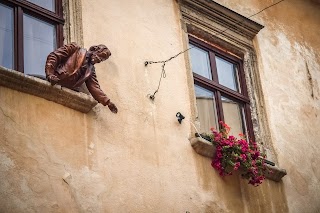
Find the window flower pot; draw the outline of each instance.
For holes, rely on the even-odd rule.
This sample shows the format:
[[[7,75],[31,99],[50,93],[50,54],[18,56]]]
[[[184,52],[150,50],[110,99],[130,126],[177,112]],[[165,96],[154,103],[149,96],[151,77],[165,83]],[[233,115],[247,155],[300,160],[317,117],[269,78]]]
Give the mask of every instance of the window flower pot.
[[[214,145],[211,142],[200,137],[192,137],[194,138],[190,138],[190,141],[191,145],[195,151],[198,154],[212,159],[215,155],[216,149]],[[268,179],[278,182],[281,181],[281,180],[287,173],[285,169],[281,169],[276,166],[272,166],[267,164],[266,165],[269,171],[264,174],[265,178]]]

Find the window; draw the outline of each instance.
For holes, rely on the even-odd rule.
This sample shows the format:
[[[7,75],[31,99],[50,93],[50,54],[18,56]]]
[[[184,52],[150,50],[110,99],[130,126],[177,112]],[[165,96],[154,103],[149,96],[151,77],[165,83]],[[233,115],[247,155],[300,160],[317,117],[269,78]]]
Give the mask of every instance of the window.
[[[29,75],[40,76],[45,76],[44,68],[47,55],[58,47],[62,46],[63,40],[63,24],[64,22],[62,12],[62,0],[0,0],[0,65],[12,69],[14,69]]]
[[[193,74],[195,87],[196,101],[198,112],[198,118],[200,122],[201,132],[207,132],[212,127],[218,129],[219,126],[218,121],[223,121],[232,127],[230,134],[237,136],[239,133],[243,133],[250,137],[250,139],[254,139],[250,114],[250,103],[247,91],[243,67],[242,58],[232,54],[228,53],[224,50],[210,45],[194,38],[190,36],[189,38],[190,52],[191,63]]]

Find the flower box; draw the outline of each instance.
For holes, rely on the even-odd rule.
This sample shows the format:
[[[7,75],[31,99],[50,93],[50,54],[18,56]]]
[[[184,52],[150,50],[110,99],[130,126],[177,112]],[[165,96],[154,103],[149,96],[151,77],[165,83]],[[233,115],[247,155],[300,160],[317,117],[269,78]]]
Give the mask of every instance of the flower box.
[[[216,150],[215,146],[209,141],[206,140],[200,137],[192,137],[194,138],[190,138],[190,141],[191,145],[197,154],[213,159],[212,158],[214,157]],[[279,182],[287,173],[285,169],[281,169],[275,166],[273,166],[266,164],[268,165],[266,165],[271,172],[269,173],[264,174],[266,178],[274,181]]]

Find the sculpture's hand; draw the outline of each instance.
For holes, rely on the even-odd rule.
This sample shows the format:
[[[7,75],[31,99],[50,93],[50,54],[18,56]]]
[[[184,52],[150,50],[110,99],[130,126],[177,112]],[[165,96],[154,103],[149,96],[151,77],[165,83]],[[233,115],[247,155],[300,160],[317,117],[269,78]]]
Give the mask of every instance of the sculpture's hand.
[[[115,113],[115,115],[118,111],[117,106],[116,108],[115,104],[110,101],[109,101],[107,105],[111,112]]]
[[[52,74],[52,75],[47,76],[48,81],[53,85],[54,85],[60,80],[57,76]]]

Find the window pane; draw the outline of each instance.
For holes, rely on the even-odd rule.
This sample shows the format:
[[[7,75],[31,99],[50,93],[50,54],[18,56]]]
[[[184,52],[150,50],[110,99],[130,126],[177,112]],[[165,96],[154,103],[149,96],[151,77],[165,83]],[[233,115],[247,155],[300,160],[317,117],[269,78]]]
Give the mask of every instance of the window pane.
[[[203,132],[209,132],[211,127],[213,127],[217,130],[217,124],[218,124],[217,120],[217,116],[216,105],[213,92],[203,88],[197,85],[195,85],[195,90],[197,107],[198,111],[198,118],[200,122],[200,131]]]
[[[55,0],[26,0],[37,5],[53,12],[55,12]]]
[[[53,51],[56,47],[56,35],[55,26],[35,18],[24,14],[23,19],[24,55],[24,73],[27,74],[39,75],[44,76],[45,74],[44,70],[45,66],[45,62],[48,54]]]
[[[219,82],[220,84],[229,88],[236,91],[239,91],[239,84],[238,79],[236,66],[233,64],[221,58],[217,57],[216,58],[216,63],[218,75]]]
[[[190,44],[190,47],[192,47],[192,49],[190,49],[190,53],[192,69],[193,72],[212,80],[211,67],[210,68],[209,56],[208,52],[201,49]]]
[[[241,104],[231,100],[224,97],[222,97],[221,100],[222,100],[222,104],[225,122],[227,124],[231,127],[230,135],[234,135],[236,138],[241,133],[247,135],[245,126],[244,121],[245,121],[244,116],[244,110],[242,105]]]
[[[13,32],[13,9],[2,4],[0,4],[0,65],[9,68],[13,69],[14,57],[13,51],[14,47],[13,38],[14,37]]]

